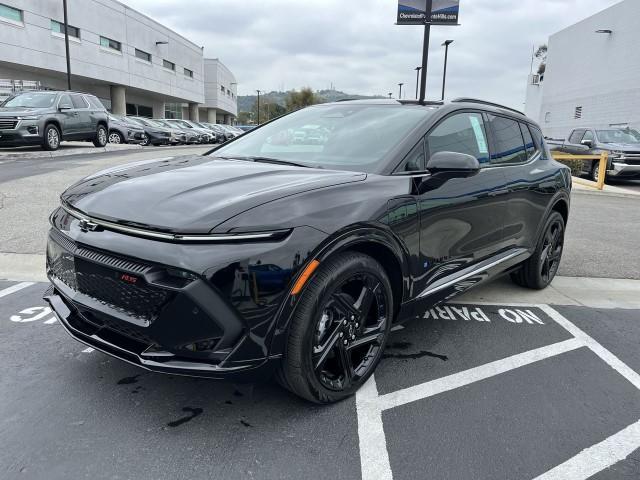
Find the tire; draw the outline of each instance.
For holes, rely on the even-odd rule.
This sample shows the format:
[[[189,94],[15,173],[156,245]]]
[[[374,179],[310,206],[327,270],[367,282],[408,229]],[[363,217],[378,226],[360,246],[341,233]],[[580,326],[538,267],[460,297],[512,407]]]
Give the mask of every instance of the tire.
[[[106,127],[103,125],[98,125],[95,137],[94,136],[93,142],[94,146],[100,148],[105,147],[108,141],[108,133]]]
[[[346,252],[338,254],[322,263],[313,277],[304,288],[292,318],[285,349],[285,353],[276,377],[281,385],[297,395],[314,403],[325,404],[336,402],[351,396],[370,377],[380,360],[389,334],[394,312],[393,297],[390,282],[382,266],[374,259],[361,253]]]
[[[116,131],[111,131],[109,134],[108,138],[108,142],[110,143],[117,144],[122,144],[126,143],[124,138],[121,133],[120,133]]]
[[[599,171],[599,167],[600,161],[594,161],[591,170],[591,179],[596,182],[598,181]]]
[[[140,143],[141,146],[148,146],[150,142],[149,139],[149,137],[145,134],[144,138],[143,139]]]
[[[47,124],[44,129],[43,134],[43,139],[42,148],[47,151],[54,151],[58,149],[60,145],[61,138],[61,134],[59,128],[54,124]]]
[[[529,259],[524,262],[518,270],[511,273],[511,279],[517,284],[523,287],[540,290],[545,288],[551,283],[557,272],[561,259],[564,243],[565,223],[561,214],[555,211],[553,211],[546,221],[541,237],[539,240],[534,253]]]

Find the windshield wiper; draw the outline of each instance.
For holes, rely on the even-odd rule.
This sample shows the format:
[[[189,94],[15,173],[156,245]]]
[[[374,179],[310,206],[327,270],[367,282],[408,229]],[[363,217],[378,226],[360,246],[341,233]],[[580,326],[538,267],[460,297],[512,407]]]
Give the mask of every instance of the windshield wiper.
[[[311,166],[299,163],[278,159],[268,157],[258,156],[232,156],[230,157],[218,157],[216,158],[229,159],[233,159],[251,161],[258,163],[265,163],[285,165],[301,167],[306,168],[312,168]]]

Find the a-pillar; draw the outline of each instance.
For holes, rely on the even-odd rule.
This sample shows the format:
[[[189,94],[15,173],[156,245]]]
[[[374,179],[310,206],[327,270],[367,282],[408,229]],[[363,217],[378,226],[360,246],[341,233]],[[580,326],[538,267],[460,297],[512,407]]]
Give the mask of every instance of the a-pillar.
[[[164,118],[165,116],[165,105],[163,101],[159,100],[154,100],[152,106],[152,114],[153,118]]]
[[[111,85],[110,89],[111,101],[111,113],[118,115],[126,115],[126,90],[124,86],[115,85]]]
[[[199,121],[199,111],[198,104],[196,103],[189,103],[189,120],[197,122]]]
[[[214,108],[208,108],[207,111],[207,119],[208,123],[216,124],[217,122],[217,110]]]

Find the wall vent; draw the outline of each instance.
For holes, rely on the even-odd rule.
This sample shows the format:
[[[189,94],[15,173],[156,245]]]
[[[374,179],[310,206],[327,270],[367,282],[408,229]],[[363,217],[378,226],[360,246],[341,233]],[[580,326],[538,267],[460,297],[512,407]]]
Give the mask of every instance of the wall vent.
[[[583,107],[581,106],[579,106],[575,108],[574,119],[581,119],[582,117],[582,111]]]

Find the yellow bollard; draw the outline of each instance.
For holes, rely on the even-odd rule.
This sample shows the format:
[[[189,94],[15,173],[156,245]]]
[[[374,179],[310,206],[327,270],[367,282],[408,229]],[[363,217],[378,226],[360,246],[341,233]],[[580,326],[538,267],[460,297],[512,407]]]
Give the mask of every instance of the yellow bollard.
[[[599,171],[596,188],[603,191],[605,182],[606,174],[608,163],[608,152],[604,151],[600,154],[599,167]]]

